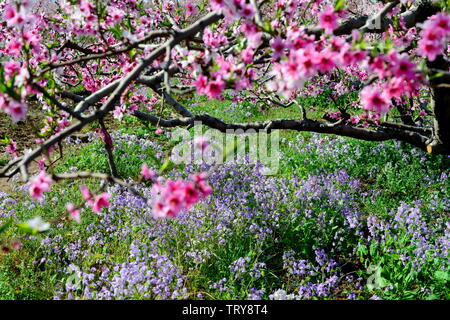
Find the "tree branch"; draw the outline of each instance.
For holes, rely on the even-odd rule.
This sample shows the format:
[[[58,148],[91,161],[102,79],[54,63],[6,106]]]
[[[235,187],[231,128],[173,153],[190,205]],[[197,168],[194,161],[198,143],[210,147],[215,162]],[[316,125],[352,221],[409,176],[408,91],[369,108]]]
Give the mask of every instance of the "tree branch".
[[[250,130],[248,129],[269,131],[274,130],[283,130],[306,131],[320,133],[340,135],[368,141],[383,141],[395,139],[407,142],[423,150],[426,150],[426,142],[429,138],[417,132],[410,131],[404,129],[379,127],[372,129],[357,127],[339,122],[332,124],[326,122],[306,119],[300,120],[293,120],[283,119],[260,122],[238,123],[227,123],[219,119],[206,114],[196,115],[189,117],[169,119],[165,119],[146,113],[136,111],[133,115],[140,119],[164,127],[192,126],[200,124],[216,129],[224,133],[233,133],[237,130]]]

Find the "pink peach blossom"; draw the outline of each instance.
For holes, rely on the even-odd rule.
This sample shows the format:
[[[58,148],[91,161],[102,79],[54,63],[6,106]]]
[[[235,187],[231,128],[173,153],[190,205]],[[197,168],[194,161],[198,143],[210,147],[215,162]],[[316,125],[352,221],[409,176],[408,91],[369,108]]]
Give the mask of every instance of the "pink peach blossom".
[[[147,165],[147,164],[144,163],[141,168],[141,174],[145,180],[149,180],[153,179],[156,175],[155,171],[149,169]]]
[[[368,86],[363,89],[360,94],[361,98],[361,103],[365,111],[373,111],[382,114],[389,112],[390,102],[386,95],[381,93],[379,89],[375,87]]]
[[[109,196],[109,194],[107,193],[102,193],[102,194],[97,196],[94,201],[93,206],[93,211],[97,213],[100,212],[103,207],[108,207],[109,205],[109,200],[108,202]]]
[[[35,177],[32,181],[30,185],[30,194],[32,198],[40,200],[43,200],[44,196],[43,193],[46,192],[50,191],[50,186],[52,182],[51,178],[45,171],[41,171],[40,174]]]
[[[319,26],[324,29],[327,34],[332,34],[334,30],[338,27],[338,16],[335,12],[333,7],[331,6],[327,6],[325,10],[319,14]]]

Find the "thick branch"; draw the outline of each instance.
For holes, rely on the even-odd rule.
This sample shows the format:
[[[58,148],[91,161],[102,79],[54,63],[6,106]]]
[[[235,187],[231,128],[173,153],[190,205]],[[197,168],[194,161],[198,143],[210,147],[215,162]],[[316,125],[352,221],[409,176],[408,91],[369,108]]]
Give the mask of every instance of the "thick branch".
[[[241,123],[227,123],[219,119],[206,114],[196,115],[190,117],[170,119],[163,119],[147,113],[137,111],[133,114],[140,119],[165,127],[191,126],[201,124],[218,130],[225,133],[233,133],[237,130],[263,130],[267,131],[274,130],[284,130],[306,131],[320,133],[340,135],[368,141],[376,141],[397,140],[404,141],[424,150],[426,149],[426,142],[428,138],[416,132],[394,128],[389,128],[379,127],[372,129],[361,128],[345,124],[343,122],[332,124],[326,122],[306,119],[302,120],[290,120],[284,119],[261,122]]]

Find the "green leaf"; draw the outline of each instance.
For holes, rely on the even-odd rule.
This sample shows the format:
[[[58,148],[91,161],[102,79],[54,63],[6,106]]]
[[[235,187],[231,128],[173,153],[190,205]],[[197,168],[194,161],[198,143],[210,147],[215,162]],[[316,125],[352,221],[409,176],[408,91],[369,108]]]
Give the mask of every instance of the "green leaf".
[[[167,159],[161,167],[160,166],[159,172],[160,174],[168,170],[169,170],[175,166],[175,163],[171,161],[171,160],[167,158]]]
[[[336,12],[337,11],[338,11],[344,8],[345,0],[336,0],[334,8]]]
[[[50,223],[44,222],[40,217],[36,217],[34,218],[29,220],[25,222],[20,222],[16,224],[19,229],[20,230],[26,233],[28,233],[34,235],[41,233],[47,232],[50,228]]]
[[[1,92],[5,93],[7,88],[6,89],[6,85],[4,83],[4,70],[2,66],[0,64],[0,92]]]
[[[434,277],[436,280],[445,281],[447,281],[446,282],[450,280],[450,274],[449,272],[441,271],[437,271],[434,273]]]
[[[388,280],[382,277],[380,277],[379,280],[379,284],[381,288],[383,288],[389,285],[390,284]]]
[[[135,58],[137,54],[137,50],[135,48],[131,50],[130,49],[129,54],[130,58],[133,59]]]
[[[272,32],[272,27],[270,21],[266,20],[264,22],[263,29],[265,32],[270,33]]]
[[[359,246],[356,251],[357,255],[362,258],[362,257],[367,256],[368,252],[367,246],[365,245],[359,245]]]
[[[0,226],[0,234],[7,230],[7,229],[11,224],[11,222],[8,222],[4,224],[5,225]]]
[[[168,28],[172,27],[172,25],[170,21],[166,18],[163,22],[160,22],[160,26],[168,27]]]
[[[8,145],[10,143],[10,139],[6,136],[4,137],[6,138],[0,139],[0,143]]]
[[[438,72],[440,73],[436,73],[430,76],[429,79],[432,80],[443,76],[446,74],[443,72]]]
[[[119,26],[117,23],[115,27],[113,27],[109,28],[109,30],[115,37],[116,38],[121,38],[123,33],[123,31]]]
[[[26,233],[33,234],[35,234],[34,230],[30,227],[28,223],[24,222],[20,222],[22,223],[17,223],[17,227],[22,231]]]
[[[97,4],[97,8],[99,17],[104,17],[106,12],[106,8],[107,8],[105,4],[102,3],[102,1],[98,1]]]
[[[371,243],[370,246],[369,250],[371,258],[372,256],[373,258],[376,254],[377,248],[375,244],[373,243]]]
[[[411,272],[407,274],[405,278],[405,282],[407,283],[411,283],[409,282],[413,281],[414,277],[412,272]]]

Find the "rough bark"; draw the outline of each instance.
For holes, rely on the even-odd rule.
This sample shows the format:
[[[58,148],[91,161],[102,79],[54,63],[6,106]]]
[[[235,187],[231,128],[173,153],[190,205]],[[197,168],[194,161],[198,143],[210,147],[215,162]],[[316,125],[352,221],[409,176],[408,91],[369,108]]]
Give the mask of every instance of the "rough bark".
[[[262,122],[236,123],[227,123],[219,119],[206,114],[194,115],[190,117],[167,119],[163,119],[154,115],[138,111],[135,111],[133,115],[140,119],[162,127],[179,127],[183,126],[188,127],[196,125],[204,125],[220,131],[224,133],[234,133],[239,130],[246,130],[250,129],[257,130],[263,130],[269,133],[273,130],[283,130],[306,131],[320,133],[340,135],[368,141],[376,141],[397,140],[406,142],[424,150],[426,149],[426,142],[428,138],[420,133],[409,130],[405,130],[405,128],[385,127],[380,127],[371,129],[356,127],[340,122],[333,124],[321,121],[305,119],[301,120],[295,120],[281,119]]]
[[[449,73],[430,79],[430,83],[432,90],[432,103],[431,107],[434,114],[433,127],[433,136],[431,141],[427,147],[427,151],[431,153],[439,153],[450,154],[450,76]],[[450,69],[450,62],[443,56],[439,56],[432,62],[427,63],[429,68],[446,71]]]

